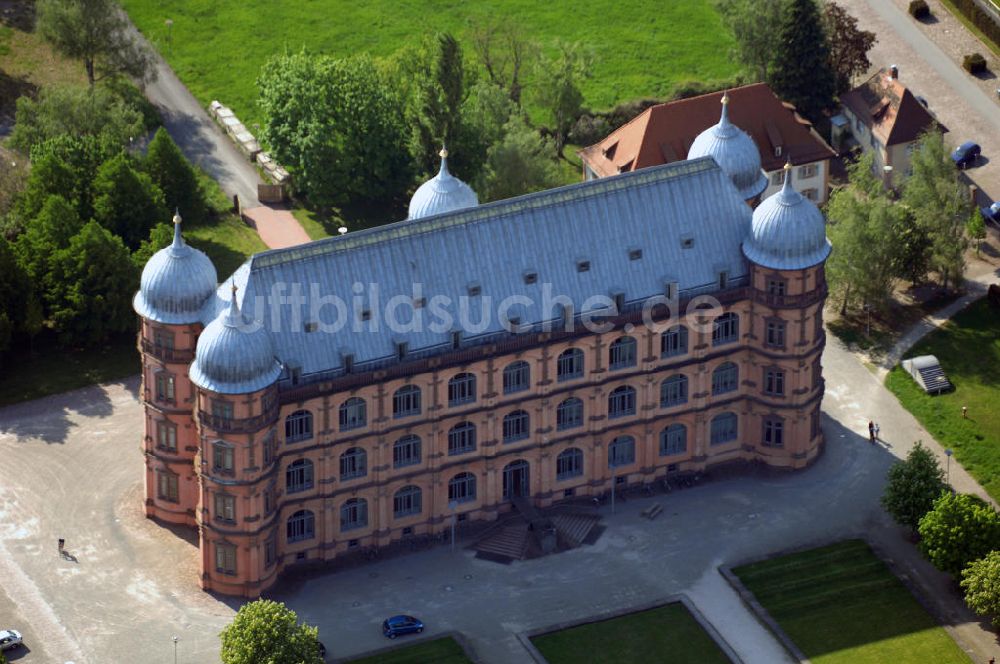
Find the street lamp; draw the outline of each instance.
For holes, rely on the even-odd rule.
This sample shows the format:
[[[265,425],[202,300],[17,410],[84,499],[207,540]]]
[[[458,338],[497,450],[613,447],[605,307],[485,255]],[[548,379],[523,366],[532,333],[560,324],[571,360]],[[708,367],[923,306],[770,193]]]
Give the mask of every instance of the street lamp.
[[[172,32],[173,20],[168,18],[165,23],[167,30],[167,36],[168,46],[172,54]]]
[[[174,647],[174,664],[177,664],[177,644],[179,639],[176,635],[171,637]]]
[[[892,188],[892,180],[893,166],[890,165],[886,165],[882,168],[884,176],[884,181],[887,187]]]
[[[945,450],[947,460],[946,463],[946,482],[950,488],[950,460],[953,454],[953,450],[949,448]]]
[[[456,533],[457,511],[458,504],[457,501],[449,501],[448,506],[452,512],[451,535],[451,551],[454,552],[455,550]]]
[[[344,235],[348,232],[348,228],[345,226],[339,226],[337,230],[339,235]]]

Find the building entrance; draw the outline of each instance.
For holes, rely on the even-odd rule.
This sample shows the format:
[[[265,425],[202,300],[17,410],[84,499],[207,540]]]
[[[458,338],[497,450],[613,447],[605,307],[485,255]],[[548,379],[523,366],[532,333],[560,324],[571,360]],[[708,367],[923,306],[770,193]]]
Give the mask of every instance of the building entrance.
[[[529,465],[527,461],[520,459],[509,463],[503,470],[503,498],[508,499],[515,497],[524,497],[530,495],[529,474]]]

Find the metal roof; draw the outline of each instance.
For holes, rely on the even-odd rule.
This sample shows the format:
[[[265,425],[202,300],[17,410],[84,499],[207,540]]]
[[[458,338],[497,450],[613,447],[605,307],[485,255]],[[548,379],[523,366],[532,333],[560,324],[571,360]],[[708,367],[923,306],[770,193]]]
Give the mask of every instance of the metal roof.
[[[743,247],[743,253],[748,259],[761,266],[782,270],[794,270],[808,268],[823,262],[830,255],[831,245],[826,236],[824,218],[820,208],[792,188],[792,167],[786,164],[784,185],[779,192],[764,200],[753,212],[750,237]]]
[[[409,219],[415,219],[435,215],[478,205],[478,197],[469,185],[454,176],[449,172],[447,164],[447,150],[442,149],[439,173],[434,177],[422,184],[413,195],[409,204]]]
[[[705,130],[696,137],[688,153],[688,158],[694,158],[710,156],[715,158],[722,168],[731,178],[745,200],[750,200],[761,194],[767,187],[767,178],[761,169],[761,157],[757,146],[748,134],[730,122],[728,115],[729,97],[726,93],[722,98],[722,111],[719,123]]]
[[[558,306],[543,312],[541,298],[546,283],[553,294],[568,297],[577,313],[594,304],[587,299],[621,292],[628,303],[663,294],[666,282],[675,282],[679,291],[710,288],[724,269],[734,281],[749,272],[739,247],[750,231],[751,211],[727,175],[708,157],[586,182],[435,216],[403,222],[255,255],[233,274],[245,316],[259,320],[272,337],[277,358],[304,377],[341,368],[346,354],[358,365],[395,356],[400,342],[411,352],[434,347],[451,348],[453,326],[394,333],[382,319],[375,331],[360,311],[368,309],[375,319],[394,295],[410,300],[413,283],[421,284],[428,306],[416,311],[430,321],[436,295],[450,298],[449,313],[457,314],[456,301],[466,296],[472,306],[471,323],[481,321],[479,302],[487,296],[493,298],[493,314],[499,301],[512,296],[529,296],[533,303],[515,305],[508,316],[520,318],[520,330],[561,316]],[[347,324],[338,332],[306,331],[314,307],[332,295],[346,303]],[[229,288],[223,285],[201,313],[206,324],[228,306]],[[466,340],[505,331],[507,323],[492,314],[486,326],[461,332]],[[378,284],[379,303],[357,293],[354,284]],[[292,312],[293,306],[270,296],[302,295],[297,318]],[[323,323],[333,323],[337,312],[329,304],[318,314]],[[479,285],[481,296],[468,297],[471,284]],[[401,320],[410,321],[412,310],[404,305]],[[580,261],[590,261],[587,271],[578,271]]]

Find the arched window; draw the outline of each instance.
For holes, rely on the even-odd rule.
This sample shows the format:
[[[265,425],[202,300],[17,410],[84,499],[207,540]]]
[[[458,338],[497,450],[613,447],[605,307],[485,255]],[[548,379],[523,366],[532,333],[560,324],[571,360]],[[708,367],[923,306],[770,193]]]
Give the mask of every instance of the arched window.
[[[395,469],[418,464],[421,462],[421,440],[418,435],[409,434],[402,437],[395,442],[393,448],[393,463]]]
[[[356,478],[363,477],[367,474],[367,455],[364,449],[353,446],[340,455],[340,478],[342,481]]]
[[[631,436],[620,436],[612,441],[608,448],[608,460],[609,468],[615,468],[629,465],[635,462],[635,439]]]
[[[738,369],[737,365],[731,362],[727,362],[720,365],[713,371],[712,378],[712,394],[717,395],[735,391],[738,387]]]
[[[636,412],[636,392],[631,386],[621,386],[614,389],[610,394],[608,398],[608,418],[611,419],[634,415]]]
[[[528,413],[523,410],[516,410],[505,416],[503,420],[503,442],[508,443],[526,439],[530,436],[530,421]]]
[[[450,429],[448,436],[448,453],[450,456],[469,452],[476,450],[476,430],[475,425],[469,422],[461,422]]]
[[[339,428],[341,432],[366,426],[367,421],[366,410],[366,403],[363,398],[353,397],[348,399],[340,406],[339,413]]]
[[[557,480],[564,480],[583,475],[583,454],[580,448],[569,448],[560,453],[557,458]]]
[[[402,488],[395,493],[393,499],[393,510],[394,518],[400,518],[413,515],[420,514],[422,510],[422,490],[418,487],[413,485],[409,485]]]
[[[719,315],[715,320],[713,324],[712,341],[713,346],[720,345],[737,341],[739,336],[739,316],[735,313],[730,312]]]
[[[738,420],[736,414],[732,413],[723,413],[712,419],[711,423],[710,444],[714,445],[729,442],[737,439],[738,435]]]
[[[345,531],[362,528],[368,525],[368,518],[367,501],[362,498],[353,498],[348,500],[341,506],[340,515],[340,530]]]
[[[677,325],[664,332],[661,336],[661,357],[671,357],[686,354],[688,350],[688,331],[686,327],[682,325]]]
[[[286,470],[286,493],[293,493],[308,490],[313,488],[314,476],[314,470],[313,463],[307,459],[300,459],[289,464]]]
[[[299,510],[290,517],[287,522],[286,531],[287,541],[290,543],[312,539],[315,535],[315,521],[314,512],[307,510]]]
[[[448,387],[448,396],[449,406],[455,406],[476,401],[476,377],[470,373],[460,373],[449,380]]]
[[[313,433],[312,420],[312,416],[310,412],[306,410],[299,410],[289,415],[285,421],[285,432],[286,442],[293,443],[312,438]]]
[[[516,361],[505,367],[503,371],[503,390],[504,394],[511,394],[529,389],[530,385],[530,365],[525,361]]]
[[[609,347],[609,369],[614,370],[621,369],[635,366],[637,361],[637,344],[635,339],[630,336],[623,336],[611,343]]]
[[[395,391],[393,398],[393,418],[399,418],[421,414],[421,391],[419,387],[415,385],[404,385]]]
[[[672,407],[686,403],[688,399],[688,380],[686,376],[682,374],[676,374],[664,380],[661,385],[661,407],[665,408]]]
[[[686,451],[686,427],[681,424],[673,424],[661,431],[660,438],[660,456],[670,456],[684,454]]]
[[[583,422],[583,417],[584,405],[582,400],[574,396],[563,401],[558,405],[556,416],[557,430],[563,430],[582,426]]]
[[[561,353],[557,360],[557,380],[560,382],[574,379],[582,377],[584,373],[584,355],[583,351],[577,348],[569,348]]]
[[[783,419],[777,416],[769,416],[764,418],[763,423],[763,433],[762,442],[764,446],[778,448],[783,447],[783,427],[784,423]]]
[[[476,498],[476,478],[472,473],[464,472],[455,476],[449,481],[448,490],[448,496],[449,502],[453,501],[458,503],[474,501]]]

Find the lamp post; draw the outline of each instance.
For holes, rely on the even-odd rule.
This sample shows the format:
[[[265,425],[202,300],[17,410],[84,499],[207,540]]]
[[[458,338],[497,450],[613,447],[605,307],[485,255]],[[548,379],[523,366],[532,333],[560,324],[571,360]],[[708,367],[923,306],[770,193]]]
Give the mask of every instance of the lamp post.
[[[451,529],[451,551],[455,552],[457,512],[458,505],[457,501],[449,501],[448,506],[452,512]]]
[[[884,182],[885,186],[891,190],[893,187],[892,175],[893,173],[893,166],[889,165],[885,165],[882,169],[883,170]]]
[[[339,226],[337,230],[339,235],[344,235],[348,232],[348,228],[345,226]]]
[[[948,447],[945,451],[947,460],[946,463],[946,482],[950,488],[950,460],[953,454],[953,450]]]
[[[167,34],[168,48],[172,54],[172,32],[173,20],[168,18],[165,23],[167,30]]]
[[[176,635],[171,637],[172,639],[173,644],[174,648],[174,664],[177,664],[177,646],[179,639]]]

